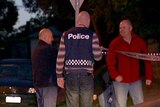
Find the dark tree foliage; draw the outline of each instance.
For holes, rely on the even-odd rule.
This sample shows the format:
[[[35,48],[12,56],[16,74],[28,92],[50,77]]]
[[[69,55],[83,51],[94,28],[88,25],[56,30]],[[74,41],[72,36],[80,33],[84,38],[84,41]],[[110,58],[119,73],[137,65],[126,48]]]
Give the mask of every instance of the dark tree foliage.
[[[16,23],[18,15],[17,8],[14,4],[13,2],[4,0],[0,0],[0,29],[3,29],[7,31],[7,32],[11,32],[13,29],[13,25]]]
[[[38,10],[38,6],[36,1],[34,0],[22,0],[23,4],[25,7],[26,8],[27,8],[29,12],[36,12]]]
[[[159,42],[160,40],[160,36],[159,38],[160,34],[160,9],[159,2],[156,0],[141,0],[144,1],[140,3],[142,4],[140,4],[142,8],[140,10],[142,15],[141,26],[139,26],[139,30],[141,30],[141,34],[144,33],[142,34],[147,35],[145,36],[146,40],[148,38],[154,38],[158,40]]]
[[[154,38],[158,40],[159,40],[160,25],[159,21],[160,17],[160,9],[158,5],[158,1],[156,0],[104,0],[84,0],[84,1],[80,9],[80,11],[84,10],[88,11],[91,15],[92,25],[91,23],[91,28],[93,28],[99,36],[102,45],[106,46],[109,41],[111,41],[118,33],[119,22],[123,19],[126,18],[130,18],[133,23],[135,32],[136,32],[141,36],[146,39],[150,38]],[[75,18],[75,12],[70,2],[70,0],[23,0],[29,8],[33,9],[33,6],[35,6],[35,8],[39,7],[47,13],[51,8],[54,15],[54,18],[49,18],[49,22],[55,23],[60,27],[65,29],[68,28],[73,25]],[[36,5],[30,5],[34,3],[36,4]],[[73,24],[68,24],[68,23],[72,23]]]

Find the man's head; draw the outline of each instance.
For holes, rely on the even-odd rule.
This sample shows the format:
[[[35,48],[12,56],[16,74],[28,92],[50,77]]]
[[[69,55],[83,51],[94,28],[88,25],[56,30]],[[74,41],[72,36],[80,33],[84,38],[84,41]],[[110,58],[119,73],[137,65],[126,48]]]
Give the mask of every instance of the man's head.
[[[53,38],[53,34],[51,30],[44,28],[40,30],[39,35],[39,40],[42,40],[48,44],[52,44]]]
[[[122,20],[119,25],[119,30],[120,34],[122,37],[126,37],[131,36],[132,29],[132,25],[130,21],[131,20]]]
[[[77,26],[82,25],[80,26],[85,27],[89,28],[90,24],[90,16],[88,12],[84,11],[83,11],[79,13],[77,20]]]

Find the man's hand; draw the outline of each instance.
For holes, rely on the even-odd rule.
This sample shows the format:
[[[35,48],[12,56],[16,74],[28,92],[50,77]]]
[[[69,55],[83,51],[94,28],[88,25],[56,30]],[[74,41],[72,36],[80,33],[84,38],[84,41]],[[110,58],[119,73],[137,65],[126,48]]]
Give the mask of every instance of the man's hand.
[[[150,80],[146,80],[146,85],[151,85],[152,81]]]
[[[121,82],[123,79],[124,78],[120,75],[119,75],[114,79],[118,82]]]
[[[63,77],[61,78],[57,78],[57,83],[60,88],[64,88],[64,78]]]

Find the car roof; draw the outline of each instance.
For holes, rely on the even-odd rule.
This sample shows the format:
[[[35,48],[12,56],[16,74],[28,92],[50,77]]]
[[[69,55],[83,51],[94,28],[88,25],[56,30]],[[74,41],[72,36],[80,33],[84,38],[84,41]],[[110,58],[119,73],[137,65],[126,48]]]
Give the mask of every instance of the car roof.
[[[5,63],[19,63],[23,62],[26,63],[30,63],[31,61],[31,59],[1,59],[0,62],[0,64]]]
[[[31,61],[31,60],[32,59],[4,59],[0,60],[0,68],[1,66],[0,70],[5,69],[2,71],[0,71],[1,76],[0,77],[0,85],[3,86],[12,86],[27,87],[33,87],[33,80],[31,79],[32,77]],[[15,67],[17,66],[22,67],[17,70],[12,70],[11,67]],[[10,71],[7,70],[10,69]]]

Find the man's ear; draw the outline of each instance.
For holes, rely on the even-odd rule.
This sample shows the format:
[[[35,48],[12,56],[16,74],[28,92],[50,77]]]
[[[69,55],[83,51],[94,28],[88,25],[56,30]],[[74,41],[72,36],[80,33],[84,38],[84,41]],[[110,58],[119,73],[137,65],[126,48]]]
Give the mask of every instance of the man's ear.
[[[133,27],[131,25],[130,27],[130,31],[132,31]]]

